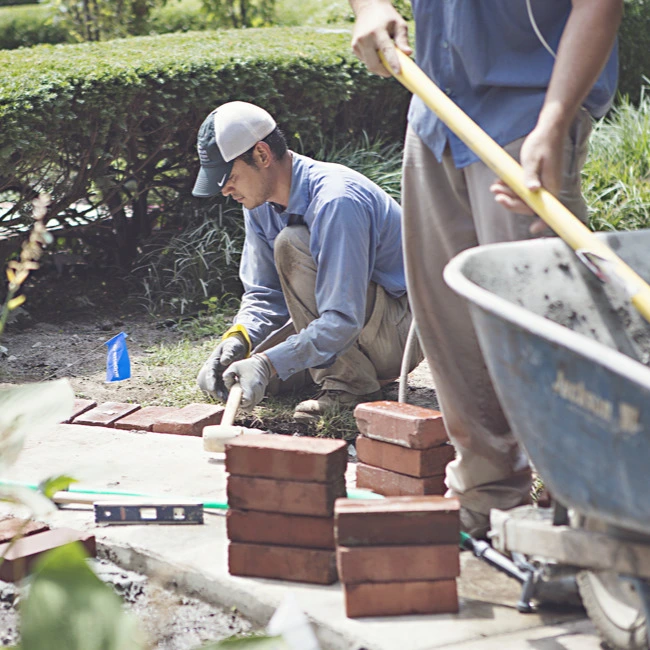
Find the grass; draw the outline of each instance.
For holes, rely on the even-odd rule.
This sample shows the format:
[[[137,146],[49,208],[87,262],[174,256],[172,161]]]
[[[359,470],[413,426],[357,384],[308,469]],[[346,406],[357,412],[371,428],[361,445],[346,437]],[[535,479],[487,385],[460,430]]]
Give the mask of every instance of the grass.
[[[632,230],[650,227],[650,99],[644,91],[637,107],[625,99],[620,102],[608,118],[596,123],[590,142],[589,157],[583,172],[583,190],[590,210],[590,225],[593,230]]]
[[[198,342],[189,338],[172,345],[160,345],[148,350],[147,355],[142,361],[143,365],[147,370],[148,378],[146,382],[160,388],[159,396],[156,400],[156,405],[181,407],[191,403],[211,401],[221,403],[203,394],[196,384],[196,377],[202,365],[214,348],[219,337]],[[238,412],[237,422],[243,426],[285,434],[296,434],[351,440],[355,440],[357,432],[355,420],[351,411],[336,412],[312,424],[297,423],[293,418],[293,412],[298,402],[313,397],[318,389],[313,387],[292,395],[268,396],[250,413]]]

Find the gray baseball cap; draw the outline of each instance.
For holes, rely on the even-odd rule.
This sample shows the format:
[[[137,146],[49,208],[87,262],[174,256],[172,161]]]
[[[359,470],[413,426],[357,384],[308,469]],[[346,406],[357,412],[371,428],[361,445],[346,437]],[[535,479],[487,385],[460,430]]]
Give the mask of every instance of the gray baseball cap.
[[[248,102],[235,101],[224,104],[211,112],[200,127],[197,140],[197,147],[201,166],[192,193],[196,197],[211,197],[221,192],[232,170],[234,160],[272,132],[277,126],[275,121],[267,111]]]

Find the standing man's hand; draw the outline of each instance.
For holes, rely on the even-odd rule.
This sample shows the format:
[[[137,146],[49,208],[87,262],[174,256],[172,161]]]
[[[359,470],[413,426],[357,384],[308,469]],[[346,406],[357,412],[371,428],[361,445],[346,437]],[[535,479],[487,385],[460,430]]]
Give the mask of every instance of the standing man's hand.
[[[563,154],[565,140],[568,136],[568,127],[555,125],[550,128],[539,122],[524,141],[520,153],[520,159],[524,174],[524,180],[527,188],[533,192],[539,191],[542,187],[554,195],[558,196],[561,189],[563,173]],[[519,214],[534,216],[534,212],[511,188],[499,179],[490,188],[499,204],[511,211]],[[542,219],[537,218],[532,223],[530,227],[531,234],[539,234],[548,228]]]
[[[234,362],[244,359],[248,353],[248,344],[242,334],[234,333],[220,343],[204,364],[199,373],[197,379],[198,386],[205,392],[216,398],[219,398],[225,401],[228,393],[222,379],[223,372]]]
[[[411,56],[412,50],[408,41],[408,32],[407,23],[395,9],[389,0],[348,0],[356,16],[356,20],[353,32],[352,47],[359,59],[365,63],[370,71],[381,76],[387,77],[391,75],[386,69],[376,52],[380,51],[383,53],[391,68],[396,73],[400,73],[400,63],[394,51],[395,45],[406,54]]]
[[[241,405],[243,409],[251,409],[258,404],[264,396],[267,387],[274,373],[273,366],[265,354],[261,353],[231,364],[223,375],[223,380],[226,388],[230,390],[235,383],[240,383],[242,390],[242,401]]]

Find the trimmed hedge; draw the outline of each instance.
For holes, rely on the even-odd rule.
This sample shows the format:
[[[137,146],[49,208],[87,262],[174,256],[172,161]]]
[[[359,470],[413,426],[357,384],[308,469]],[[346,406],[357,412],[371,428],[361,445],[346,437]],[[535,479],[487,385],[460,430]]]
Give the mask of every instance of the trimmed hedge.
[[[625,0],[625,13],[619,34],[620,66],[619,93],[628,96],[635,104],[639,99],[644,75],[650,75],[650,3],[643,0]],[[1,7],[4,0],[0,0],[0,49],[11,49],[45,43],[62,43],[72,41],[62,26],[52,24],[53,9],[49,6],[35,4],[28,7]],[[167,4],[151,13],[150,33],[160,34],[208,29],[216,26],[209,21],[202,9],[200,0],[169,0]],[[406,3],[401,0],[405,14],[407,9]],[[336,13],[336,20],[342,19],[340,13]]]
[[[52,214],[77,215],[79,202],[88,202],[90,212],[99,207],[110,211],[124,263],[135,257],[138,240],[149,234],[154,219],[180,196],[188,196],[198,167],[195,145],[197,129],[211,108],[234,99],[251,101],[266,107],[282,126],[291,144],[309,152],[325,139],[347,140],[365,130],[371,137],[381,133],[388,141],[402,140],[409,94],[397,82],[372,76],[350,51],[350,33],[303,28],[272,28],[193,33],[133,38],[103,43],[43,46],[0,54],[0,193],[20,198],[17,208],[0,220],[0,225],[19,225],[32,194],[44,188],[53,195]]]

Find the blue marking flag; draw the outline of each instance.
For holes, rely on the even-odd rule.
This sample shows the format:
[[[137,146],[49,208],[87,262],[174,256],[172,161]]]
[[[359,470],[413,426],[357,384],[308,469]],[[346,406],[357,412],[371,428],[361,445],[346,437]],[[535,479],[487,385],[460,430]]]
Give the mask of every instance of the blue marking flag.
[[[106,383],[122,381],[130,378],[131,374],[130,361],[126,344],[126,339],[127,335],[122,332],[104,343],[108,348],[107,356],[106,377]]]

